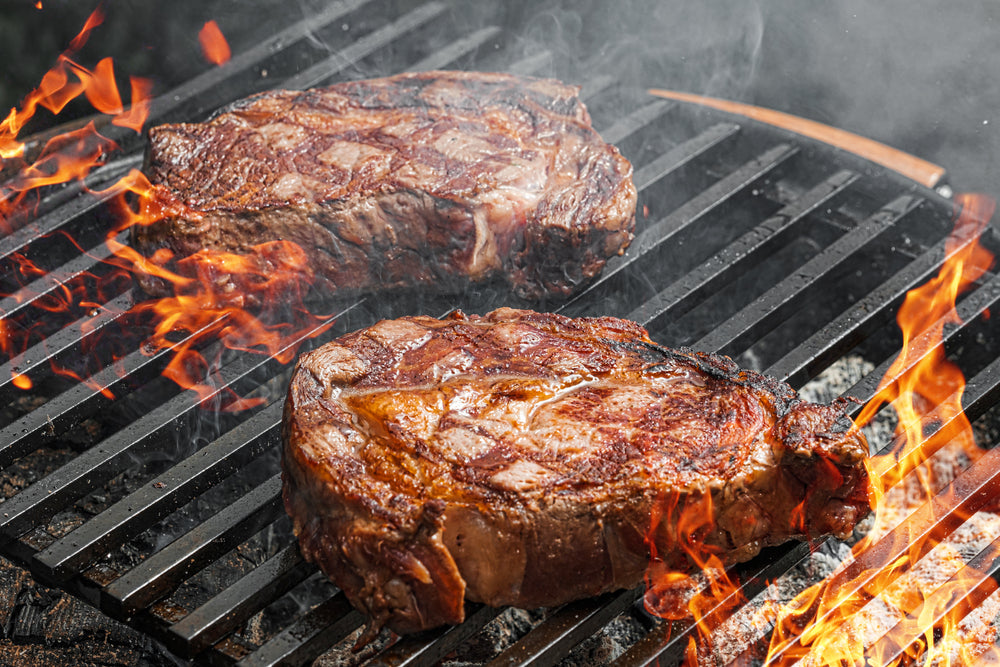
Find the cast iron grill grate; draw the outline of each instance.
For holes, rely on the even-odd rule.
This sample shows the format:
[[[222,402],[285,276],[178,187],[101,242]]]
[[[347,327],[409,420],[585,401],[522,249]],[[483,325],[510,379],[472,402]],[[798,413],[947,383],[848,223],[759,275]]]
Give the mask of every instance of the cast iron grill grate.
[[[0,368],[0,393],[14,407],[0,427],[0,459],[9,491],[0,508],[0,552],[36,575],[153,636],[177,655],[208,664],[300,664],[349,639],[364,619],[299,556],[281,506],[277,454],[282,393],[288,369],[262,356],[221,351],[216,393],[205,401],[158,378],[168,355],[144,355],[135,323],[122,313],[143,296],[99,261],[111,255],[102,235],[109,219],[102,196],[71,185],[48,194],[26,226],[0,239],[0,275],[11,276],[18,258],[33,259],[45,272],[26,285],[7,284],[0,306],[8,322],[31,331],[29,349]],[[618,84],[614,72],[588,66],[585,78],[561,71],[558,54],[521,50],[515,26],[461,27],[446,4],[431,1],[401,12],[385,1],[347,0],[334,4],[155,101],[151,121],[198,120],[236,98],[272,87],[303,88],[371,74],[434,68],[492,69],[560,77],[580,83],[598,129],[633,161],[640,195],[637,236],[625,255],[612,260],[599,278],[567,303],[522,304],[498,286],[485,286],[456,297],[427,297],[417,310],[438,316],[456,308],[478,313],[503,305],[526,305],[576,315],[616,315],[639,321],[660,343],[728,354],[799,387],[848,354],[861,354],[876,367],[844,394],[866,402],[873,394],[900,343],[892,319],[906,291],[932,277],[943,260],[953,215],[951,202],[897,175],[836,149],[772,128],[699,107],[652,98]],[[555,664],[622,613],[644,622],[644,635],[617,660],[619,665],[672,664],[682,659],[691,624],[653,622],[638,609],[641,591],[632,589],[554,608],[488,664]],[[964,402],[971,420],[983,416],[997,405],[1000,360],[988,313],[1000,299],[1000,278],[989,276],[959,303],[963,325],[947,328],[945,346],[970,377]],[[469,603],[464,625],[375,644],[364,657],[369,665],[432,665],[484,629],[501,611]],[[956,497],[929,502],[945,517],[983,505],[1000,487],[1000,469],[993,449],[955,481]],[[331,330],[306,343],[307,348],[379,319],[417,312],[409,299],[367,298],[337,304]],[[734,571],[748,599],[809,555],[809,544],[775,547]],[[70,365],[100,334],[121,336],[124,348],[86,362],[90,382],[69,381],[51,372],[51,364]],[[86,180],[97,191],[141,163],[141,141],[122,135],[123,151]],[[92,293],[97,282],[106,287],[93,305],[55,316],[45,308],[46,300],[70,287]],[[265,398],[263,408],[235,415],[212,412],[212,402],[229,389]],[[27,401],[11,379],[18,374],[31,378],[39,397]],[[984,552],[975,565],[994,578],[1000,565]],[[888,547],[874,550],[869,564],[888,562],[894,555]],[[961,523],[952,517],[937,525],[943,535]],[[977,605],[979,589],[958,604]],[[997,240],[990,230],[985,243],[996,251]]]

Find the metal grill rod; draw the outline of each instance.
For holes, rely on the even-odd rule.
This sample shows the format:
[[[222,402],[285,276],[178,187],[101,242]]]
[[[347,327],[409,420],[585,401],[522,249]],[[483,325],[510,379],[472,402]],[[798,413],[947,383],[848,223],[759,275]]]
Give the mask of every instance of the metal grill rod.
[[[110,325],[116,323],[133,304],[132,294],[124,294],[113,299],[103,306],[96,315],[86,315],[67,325],[25,351],[13,357],[7,362],[0,366],[0,391],[9,389],[16,375],[26,375],[36,377],[45,371],[53,363],[76,351],[80,344],[97,335]]]
[[[948,616],[962,619],[983,604],[989,596],[995,592],[1000,584],[1000,536],[983,549],[946,582],[939,587],[925,600],[924,607],[938,610],[928,626],[921,629],[919,633],[905,631],[905,624],[912,624],[916,621],[911,614],[887,632],[865,652],[870,664],[875,664],[876,656],[883,661],[879,664],[890,664],[902,658],[909,647],[926,636],[926,632],[931,628],[939,628]],[[954,589],[961,584],[968,591],[963,595],[955,596]]]
[[[33,569],[43,573],[46,580],[63,581],[92,564],[113,548],[118,548],[125,542],[166,516],[264,451],[276,445],[280,439],[278,424],[281,416],[282,402],[276,399],[271,405],[128,495],[83,524],[36,555]]]
[[[86,383],[78,383],[48,401],[41,407],[26,414],[0,431],[0,467],[5,467],[17,459],[45,444],[75,425],[82,419],[109,405],[113,401],[104,392],[109,391],[116,395],[132,383],[145,382],[160,375],[163,366],[172,354],[172,350],[162,349],[151,355],[135,350],[117,362],[92,375]],[[15,513],[14,507],[20,507],[22,501],[14,501],[29,489],[6,501],[5,509],[12,517]],[[213,325],[209,325],[184,337],[181,343],[193,340]],[[0,533],[8,534],[9,522],[0,520]],[[43,498],[48,492],[38,492]],[[30,503],[24,496],[23,502]]]
[[[623,271],[674,237],[677,233],[693,224],[749,187],[796,153],[796,149],[785,144],[779,144],[733,171],[660,220],[638,232],[630,245],[627,254],[611,258],[597,278],[559,310],[566,310],[585,303],[595,292]],[[661,179],[731,136],[739,129],[735,126],[720,124],[683,143],[636,174],[636,186],[640,191],[651,185],[653,181],[640,182],[639,177],[655,164],[657,168],[656,181]]]
[[[790,272],[788,276],[734,316],[692,345],[694,349],[732,356],[749,345],[751,340],[758,339],[784,319],[821,279],[850,258],[858,251],[912,212],[922,203],[921,199],[908,195],[902,195],[826,248],[804,265]]]
[[[842,170],[827,178],[799,198],[785,206],[772,216],[703,262],[683,277],[641,304],[626,317],[648,327],[668,313],[674,317],[681,315],[707,296],[733,280],[746,266],[771,252],[799,223],[820,206],[827,204],[857,180],[858,175],[846,170]]]

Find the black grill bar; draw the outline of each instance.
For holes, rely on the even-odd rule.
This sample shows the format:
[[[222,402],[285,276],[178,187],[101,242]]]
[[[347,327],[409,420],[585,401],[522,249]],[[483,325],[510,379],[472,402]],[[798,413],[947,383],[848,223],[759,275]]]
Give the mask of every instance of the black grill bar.
[[[170,627],[164,640],[175,653],[191,658],[221,639],[258,611],[313,573],[316,568],[302,559],[297,544],[292,543]]]
[[[432,2],[420,6],[392,22],[353,42],[349,45],[284,82],[285,88],[301,90],[319,85],[361,60],[438,17],[446,10],[444,3]]]
[[[684,277],[646,301],[626,317],[647,326],[668,313],[675,316],[684,312],[700,300],[723,285],[733,280],[746,266],[755,262],[781,244],[784,236],[818,207],[828,203],[858,178],[853,172],[843,170],[829,177],[798,199],[784,207],[775,214],[688,273]]]
[[[92,563],[109,551],[150,526],[279,441],[279,427],[282,405],[279,400],[210,444],[124,498],[36,555],[34,568],[50,580],[63,581]]]
[[[914,544],[919,544],[917,558],[923,558],[929,550],[963,524],[966,517],[983,508],[1000,493],[1000,448],[992,448],[953,481],[946,489],[923,504],[889,533],[860,553],[843,569],[832,575],[824,584],[826,590],[834,591],[842,599],[852,598],[865,604],[906,571],[891,565],[908,554]],[[777,649],[773,657],[779,661],[800,647],[793,641]],[[817,622],[822,622],[830,618],[828,612],[817,616]]]
[[[82,341],[101,332],[104,328],[116,322],[133,304],[132,294],[126,294],[115,298],[104,305],[96,315],[87,315],[78,319],[0,366],[0,390],[8,389],[16,374],[35,375],[52,362],[76,351]],[[83,326],[87,326],[87,334],[83,333]]]
[[[186,119],[196,118],[214,108],[231,100],[217,95],[223,88],[221,84],[245,74],[249,70],[267,61],[283,51],[310,38],[314,33],[326,26],[369,4],[373,0],[335,0],[317,13],[297,22],[233,57],[221,67],[210,69],[152,101],[150,109],[150,120],[155,121],[174,114],[183,108],[182,117]]]
[[[650,163],[639,169],[634,175],[634,184],[640,192],[672,173],[678,170],[734,135],[739,131],[739,126],[728,123],[720,123],[709,128],[699,135],[668,151]],[[785,146],[778,146],[760,157],[757,162],[748,163],[743,169],[732,174],[729,178],[742,186],[760,178],[771,168],[775,167],[782,160],[791,156],[791,149]],[[726,181],[721,181],[718,187],[725,188]],[[739,187],[729,187],[729,191],[738,191]],[[782,148],[790,151],[787,155],[783,153]],[[716,203],[722,203],[720,197]],[[747,181],[740,184],[741,179]]]
[[[891,319],[907,291],[925,282],[933,275],[946,257],[945,248],[946,240],[942,239],[938,243],[866,295],[822,329],[792,350],[769,368],[766,373],[786,378],[794,386],[800,386],[861,340]],[[964,248],[971,239],[960,245]]]
[[[519,60],[508,65],[506,69],[509,73],[520,75],[537,75],[541,72],[551,68],[553,59],[551,52],[547,51],[542,51],[524,57]]]
[[[452,651],[478,632],[499,614],[499,609],[476,603],[466,603],[465,620],[461,625],[448,626],[413,637],[404,637],[366,663],[366,667],[429,667],[437,663]],[[433,635],[433,639],[428,641],[427,634]]]
[[[757,339],[786,317],[817,282],[834,269],[850,259],[855,253],[917,208],[923,200],[904,194],[829,246],[803,266],[793,271],[783,280],[737,314],[693,344],[694,349],[714,352],[731,356],[748,346],[750,340]]]
[[[641,107],[600,132],[603,139],[609,143],[617,145],[632,134],[656,121],[669,111],[675,105],[660,99]]]
[[[103,242],[70,260],[23,287],[13,294],[0,300],[0,311],[4,318],[10,318],[26,310],[39,299],[59,289],[65,284],[91,271],[103,261],[111,257],[113,253],[107,244]],[[127,232],[122,232],[115,237],[116,241],[123,244],[127,242]]]
[[[13,253],[18,252],[45,235],[54,233],[71,221],[98,207],[113,197],[111,192],[90,192],[82,191],[65,203],[39,215],[28,224],[7,235],[0,237],[0,259],[8,259]],[[95,189],[118,180],[130,170],[139,167],[142,161],[142,155],[132,155],[111,162],[93,171],[84,181],[89,188]]]
[[[641,594],[641,588],[637,588],[572,602],[560,607],[523,638],[489,663],[488,667],[500,667],[552,665],[565,656],[570,649],[586,638],[596,629],[605,625],[634,603]]]
[[[360,613],[353,609],[343,593],[338,593],[305,614],[294,623],[236,664],[241,667],[260,667],[283,664],[294,665],[301,664],[315,657],[331,646],[340,641],[363,624],[364,620]]]
[[[418,72],[443,69],[452,64],[457,60],[481,47],[491,40],[499,36],[502,32],[497,26],[489,26],[475,31],[469,35],[450,43],[444,48],[422,59],[406,70],[410,72]]]
[[[955,310],[960,320],[967,323],[972,321],[994,307],[1000,296],[1000,276],[995,276],[981,287],[959,302]],[[863,378],[844,394],[856,398],[864,402],[875,394],[876,388],[894,360],[886,359],[874,371]],[[945,327],[942,342],[934,343],[926,331],[915,337],[912,343],[914,349],[921,350],[926,354],[934,346],[946,344],[964,329],[958,327]],[[904,371],[909,371],[922,355],[916,355],[912,363]]]
[[[162,366],[171,355],[171,350],[163,349],[151,355],[144,354],[141,350],[134,351],[112,365],[94,374],[87,383],[76,384],[45,403],[43,407],[26,414],[0,431],[0,466],[7,466],[16,459],[36,449],[112,402],[103,391],[109,391],[115,395],[132,384],[145,382],[162,373]],[[35,502],[26,496],[20,502],[10,498],[4,507],[12,519],[16,512],[11,510],[23,501],[25,507]],[[0,523],[0,533],[8,534],[9,526],[6,515]],[[207,327],[185,337],[181,342],[189,341],[204,331]],[[39,495],[48,495],[49,491],[38,490]],[[135,432],[128,432],[125,437],[136,436]]]
[[[126,617],[149,605],[177,586],[188,575],[198,571],[208,563],[241,542],[282,514],[280,474],[277,474],[190,531],[165,547],[107,586],[102,593],[102,605],[118,615]]]
[[[666,217],[638,232],[625,255],[611,258],[599,276],[585,289],[559,310],[566,310],[586,302],[589,296],[620,273],[673,237],[750,186],[797,152],[795,148],[781,144],[770,149],[757,158],[746,163],[691,199]],[[654,162],[657,166],[655,178],[640,170],[636,175],[636,186],[640,191],[731,137],[739,130],[737,125],[719,124],[678,146]],[[647,180],[640,184],[640,176]]]
[[[273,359],[259,355],[246,355],[221,368],[219,374],[223,381],[223,387],[215,387],[203,400],[192,390],[187,390],[147,413],[142,417],[96,446],[82,453],[60,469],[6,501],[3,508],[6,514],[0,522],[0,534],[12,538],[24,533],[37,523],[51,516],[60,505],[92,489],[115,474],[117,465],[131,454],[142,451],[169,435],[174,428],[198,413],[202,405],[220,395],[224,388],[232,387],[243,380],[275,366]],[[332,322],[332,318],[290,342],[289,347],[305,340]]]

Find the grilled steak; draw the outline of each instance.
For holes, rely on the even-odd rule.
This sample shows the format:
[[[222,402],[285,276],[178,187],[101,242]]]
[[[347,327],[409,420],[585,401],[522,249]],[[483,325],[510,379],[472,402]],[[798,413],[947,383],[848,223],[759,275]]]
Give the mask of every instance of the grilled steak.
[[[680,507],[711,505],[709,517],[697,517],[698,539],[727,564],[748,559],[766,545],[828,533],[845,536],[868,510],[865,439],[845,415],[845,404],[821,405],[803,402],[787,384],[735,366],[728,358],[656,346],[638,324],[612,318],[571,318],[503,308],[485,316],[413,317],[384,321],[345,336],[301,357],[291,383],[284,416],[283,497],[305,557],[319,565],[372,620],[371,630],[384,624],[401,633],[463,620],[463,597],[491,605],[546,606],[639,584],[650,561],[650,539],[671,569],[689,571],[693,565],[677,541],[686,537]]]
[[[171,213],[154,225],[134,227],[133,240],[148,256],[163,247],[182,258],[205,248],[262,257],[254,247],[275,240],[293,241],[304,249],[322,290],[366,291],[429,285],[441,290],[456,290],[471,282],[503,277],[524,297],[570,293],[575,286],[598,273],[608,257],[622,252],[632,238],[636,197],[629,163],[591,128],[589,115],[577,96],[578,89],[555,81],[486,73],[432,72],[345,83],[306,91],[274,91],[248,98],[205,123],[164,125],[151,128],[147,166],[155,203]],[[150,275],[142,275],[139,282],[153,294],[166,294],[169,288]]]

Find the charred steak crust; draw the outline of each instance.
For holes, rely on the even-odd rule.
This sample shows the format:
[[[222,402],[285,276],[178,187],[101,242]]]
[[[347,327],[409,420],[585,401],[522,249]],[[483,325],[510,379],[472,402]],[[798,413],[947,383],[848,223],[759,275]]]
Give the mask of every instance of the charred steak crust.
[[[301,356],[291,382],[284,415],[283,495],[305,558],[317,563],[378,626],[406,633],[463,620],[463,598],[495,605],[546,606],[639,584],[650,561],[650,538],[672,569],[687,570],[692,565],[677,543],[678,512],[667,512],[651,531],[653,510],[711,496],[712,530],[699,537],[727,564],[748,559],[765,546],[798,537],[848,533],[868,510],[867,443],[847,418],[843,401],[826,406],[804,402],[784,383],[738,367],[728,358],[656,346],[639,325],[614,318],[571,318],[504,308],[484,316],[414,317],[383,321]]]
[[[133,229],[133,242],[148,255],[164,247],[180,259],[206,248],[253,255],[255,245],[285,239],[304,248],[323,289],[365,291],[424,285],[456,290],[470,282],[504,276],[520,295],[566,294],[601,270],[608,257],[622,253],[633,236],[636,195],[630,164],[595,132],[576,88],[556,81],[497,74],[438,71],[343,83],[305,91],[271,91],[243,100],[203,124],[167,124],[150,129],[146,167],[155,200],[167,213],[163,220]],[[139,283],[153,295],[170,291],[153,276],[142,275]]]

